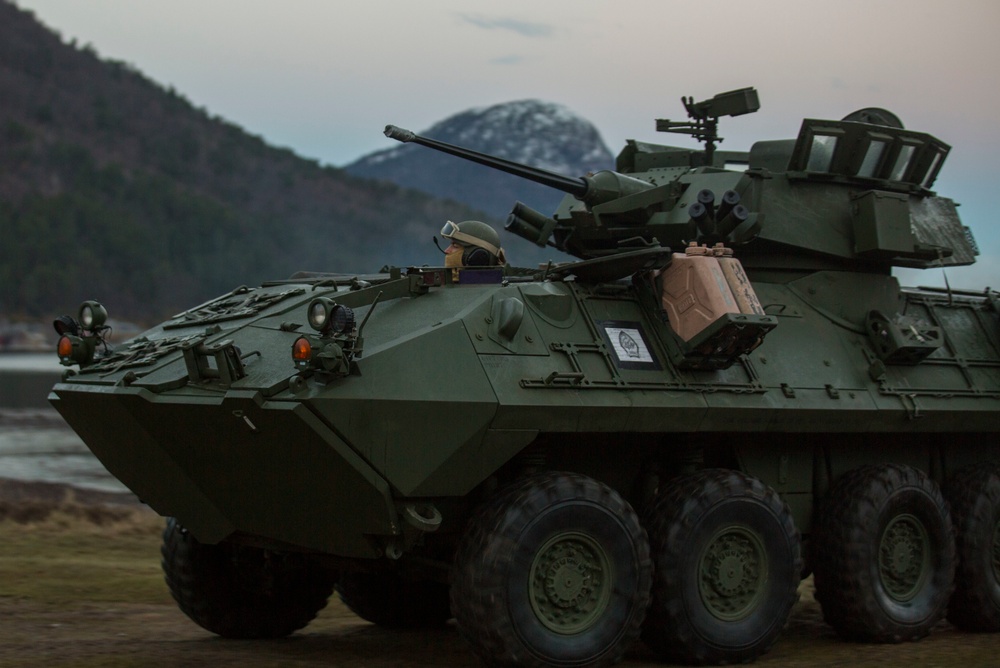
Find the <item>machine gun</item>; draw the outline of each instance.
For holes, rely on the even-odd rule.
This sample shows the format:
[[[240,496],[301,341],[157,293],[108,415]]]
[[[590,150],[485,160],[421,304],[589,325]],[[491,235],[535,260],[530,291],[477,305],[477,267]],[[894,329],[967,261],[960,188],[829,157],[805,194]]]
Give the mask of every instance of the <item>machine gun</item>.
[[[688,134],[705,144],[705,153],[708,164],[712,163],[716,144],[721,142],[722,138],[718,136],[718,119],[723,116],[736,116],[756,112],[759,108],[759,99],[755,88],[749,87],[715,95],[712,99],[695,103],[692,97],[682,97],[682,102],[691,120],[678,122],[667,119],[656,119],[656,131]]]

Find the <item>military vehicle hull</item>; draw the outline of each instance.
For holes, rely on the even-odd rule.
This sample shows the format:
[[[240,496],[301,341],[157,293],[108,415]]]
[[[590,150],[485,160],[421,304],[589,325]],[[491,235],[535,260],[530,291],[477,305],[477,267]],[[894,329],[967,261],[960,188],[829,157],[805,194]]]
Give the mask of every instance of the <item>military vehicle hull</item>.
[[[997,293],[899,287],[890,267],[972,262],[953,204],[927,190],[948,149],[929,136],[847,120],[805,124],[797,143],[765,143],[747,154],[696,152],[632,143],[619,159],[621,174],[556,182],[572,194],[551,219],[517,206],[508,226],[523,236],[576,253],[582,261],[532,270],[421,267],[364,276],[306,274],[222,295],[101,354],[103,306],[89,301],[75,320],[57,320],[62,360],[79,366],[54,387],[49,399],[111,472],[169,521],[163,551],[168,583],[181,608],[206,629],[235,638],[286,635],[311,620],[334,581],[347,604],[365,618],[390,628],[441,624],[453,615],[481,658],[496,665],[609,665],[640,636],[664,659],[701,663],[748,661],[767,651],[786,624],[801,576],[812,571],[827,620],[847,639],[881,642],[919,639],[945,616],[968,630],[1000,632],[1000,317]],[[877,170],[869,158],[879,142],[888,152]],[[713,166],[736,158],[748,162],[743,172]],[[821,165],[807,151],[818,146],[830,153]]]
[[[481,483],[540,439],[563,453],[565,466],[586,466],[617,483],[641,476],[644,460],[684,461],[693,452],[752,473],[785,495],[805,495],[804,503],[792,503],[799,528],[808,533],[816,495],[839,474],[873,458],[908,463],[941,476],[1000,452],[995,436],[1000,405],[1000,348],[994,313],[985,298],[899,289],[891,277],[821,272],[787,284],[753,282],[761,301],[781,315],[766,344],[725,371],[672,369],[664,324],[646,318],[636,287],[615,286],[612,300],[600,286],[531,281],[504,285],[449,285],[379,303],[356,375],[326,383],[313,379],[294,392],[278,370],[292,371],[289,350],[298,333],[280,331],[280,323],[298,317],[302,326],[309,301],[315,296],[333,296],[364,314],[377,293],[408,287],[406,276],[358,292],[312,291],[310,284],[281,286],[304,293],[248,324],[234,321],[203,341],[232,340],[242,350],[274,351],[275,360],[249,360],[246,377],[226,387],[217,378],[191,382],[179,347],[153,363],[68,379],[54,388],[52,402],[109,470],[161,514],[176,517],[205,542],[217,542],[236,531],[341,556],[376,558],[385,552],[362,536],[391,537],[402,523],[393,499],[466,498]],[[896,366],[872,379],[874,355],[864,326],[873,297],[934,313],[950,344],[925,367]],[[649,348],[646,361],[620,363],[597,323],[630,323]],[[508,299],[525,305],[518,328],[507,338],[494,316]],[[201,324],[167,330],[175,339],[202,334]],[[620,466],[603,461],[602,448],[621,446]],[[144,375],[126,386],[121,379],[139,367]],[[340,515],[345,507],[353,508],[349,523]]]

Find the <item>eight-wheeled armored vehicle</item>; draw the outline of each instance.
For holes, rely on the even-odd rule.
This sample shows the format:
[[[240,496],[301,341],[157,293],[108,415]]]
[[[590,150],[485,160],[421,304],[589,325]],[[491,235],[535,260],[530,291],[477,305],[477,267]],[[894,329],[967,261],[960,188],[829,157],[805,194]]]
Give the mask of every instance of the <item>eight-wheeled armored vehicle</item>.
[[[551,216],[517,203],[506,224],[509,232],[580,259],[526,270],[503,267],[414,267],[361,276],[305,273],[221,295],[113,348],[105,344],[106,309],[95,301],[56,321],[59,356],[70,368],[49,399],[110,471],[167,520],[162,552],[167,584],[183,611],[208,630],[231,637],[285,636],[308,623],[334,589],[363,618],[390,628],[438,625],[453,617],[483,660],[494,665],[595,666],[617,662],[639,636],[662,658],[691,663],[743,662],[767,652],[786,624],[802,577],[812,572],[825,618],[844,638],[882,643],[919,639],[944,617],[968,631],[1000,631],[1000,296],[997,292],[900,287],[891,269],[974,263],[976,248],[953,203],[931,190],[950,148],[932,135],[906,129],[890,111],[866,108],[841,120],[804,120],[796,140],[756,142],[748,152],[716,150],[718,118],[757,111],[757,91],[747,88],[684,104],[689,120],[656,122],[661,131],[688,133],[705,144],[698,150],[629,141],[612,170],[572,179],[386,127],[386,135],[457,155],[564,190],[568,196]]]

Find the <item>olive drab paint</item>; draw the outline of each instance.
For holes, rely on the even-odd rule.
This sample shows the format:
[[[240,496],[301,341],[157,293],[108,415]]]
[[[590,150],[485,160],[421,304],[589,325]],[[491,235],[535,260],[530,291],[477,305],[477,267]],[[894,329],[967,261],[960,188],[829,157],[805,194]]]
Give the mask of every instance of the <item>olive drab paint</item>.
[[[335,578],[340,595],[357,614],[387,627],[442,623],[453,615],[475,652],[494,665],[610,665],[641,635],[663,659],[702,663],[744,662],[767,652],[787,621],[801,574],[814,571],[827,620],[845,637],[870,641],[920,638],[944,616],[953,587],[965,607],[956,624],[1000,631],[1000,577],[995,569],[962,567],[1000,551],[1000,438],[1000,293],[900,287],[891,268],[956,266],[975,262],[976,250],[953,202],[932,189],[951,147],[932,135],[906,129],[891,112],[872,108],[838,120],[806,119],[794,139],[756,142],[748,151],[717,151],[719,118],[757,111],[757,92],[749,87],[685,105],[688,121],[658,120],[656,129],[692,135],[704,148],[688,149],[629,140],[611,170],[574,179],[387,127],[385,134],[545,184],[568,193],[551,216],[516,203],[505,228],[532,243],[564,251],[579,261],[535,267],[394,267],[371,275],[301,274],[228,293],[182,313],[123,343],[107,345],[104,323],[57,320],[66,373],[49,400],[111,472],[171,523],[163,540],[168,586],[194,620],[218,634],[251,637],[287,634],[309,621]],[[209,585],[244,558],[264,570],[242,571],[241,591],[260,589],[253,605],[266,606],[268,582],[296,582],[282,600],[295,613],[296,625],[233,626],[235,594]],[[842,591],[856,569],[868,569],[854,599]],[[959,497],[946,482],[970,481]],[[973,505],[993,512],[972,520]]]

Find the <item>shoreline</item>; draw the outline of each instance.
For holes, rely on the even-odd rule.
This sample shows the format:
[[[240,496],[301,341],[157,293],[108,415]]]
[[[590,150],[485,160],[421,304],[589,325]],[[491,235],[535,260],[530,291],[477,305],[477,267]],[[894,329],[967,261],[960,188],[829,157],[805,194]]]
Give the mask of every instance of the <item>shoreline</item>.
[[[62,428],[69,430],[70,428],[56,410],[50,406],[43,407],[0,407],[0,427],[29,427]]]
[[[34,505],[50,506],[54,509],[67,506],[126,506],[144,509],[153,514],[153,511],[140,501],[136,495],[130,492],[120,492],[106,491],[75,486],[70,483],[27,480],[0,477],[0,520],[4,517],[4,508]]]

